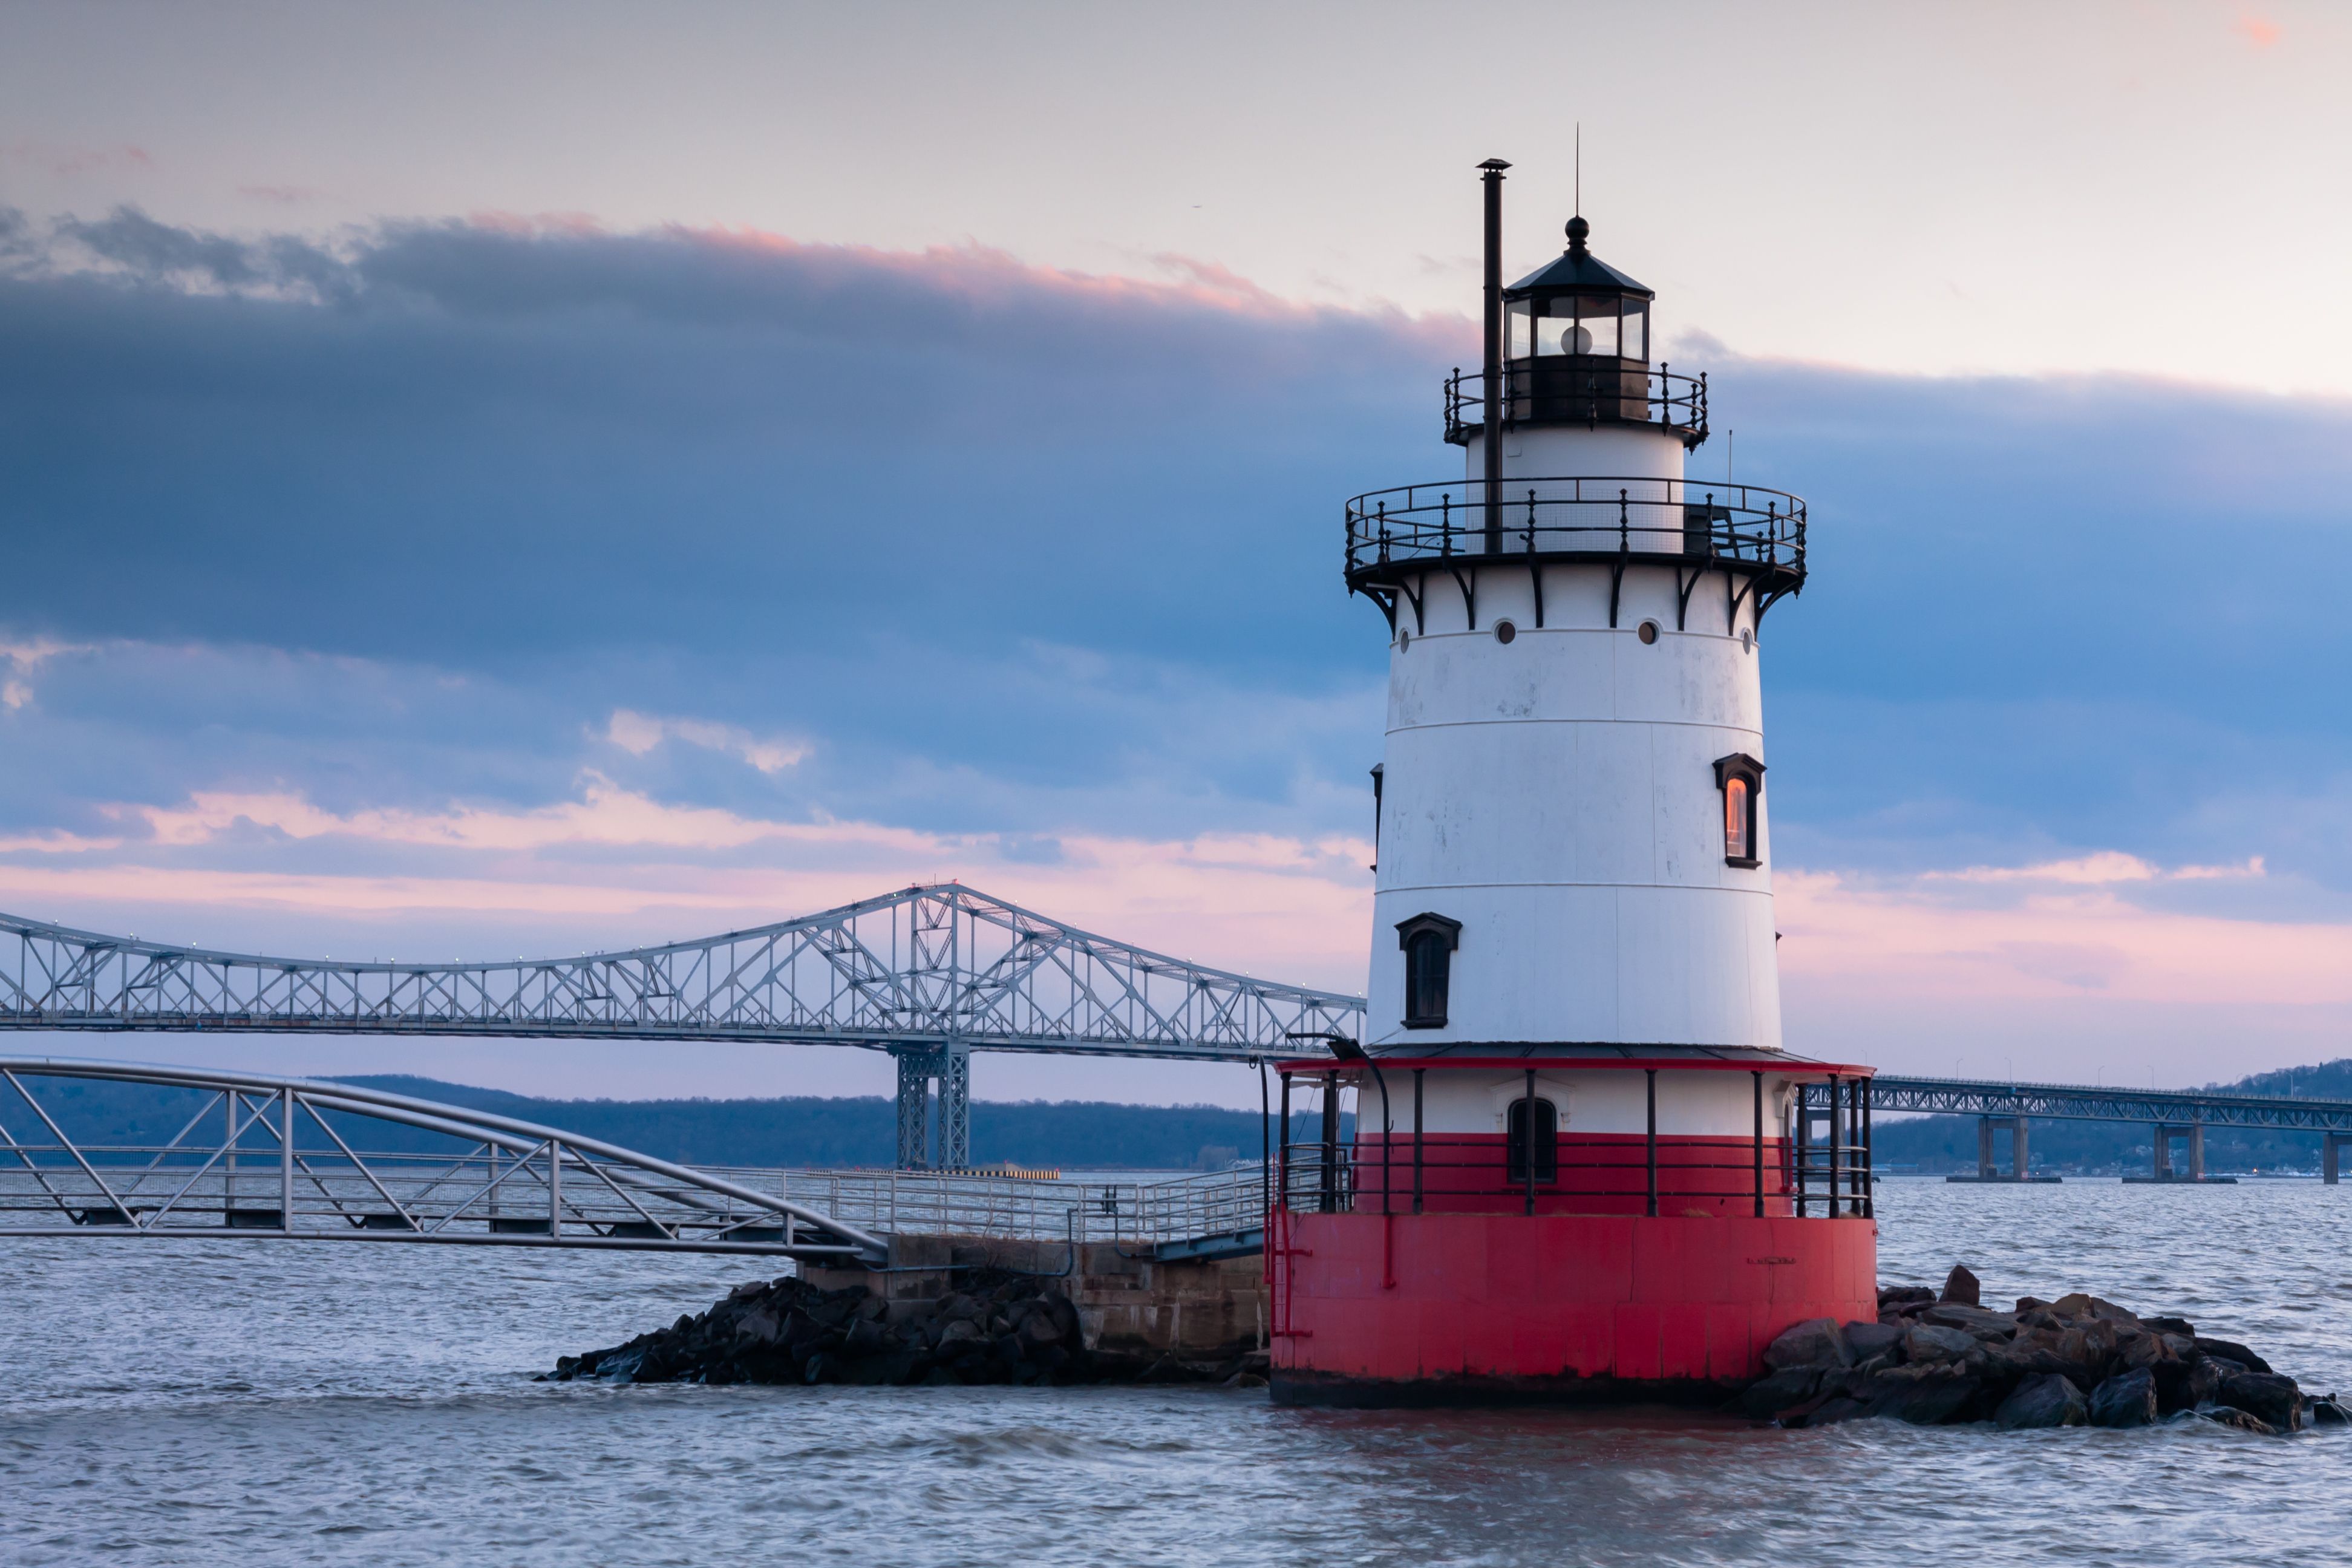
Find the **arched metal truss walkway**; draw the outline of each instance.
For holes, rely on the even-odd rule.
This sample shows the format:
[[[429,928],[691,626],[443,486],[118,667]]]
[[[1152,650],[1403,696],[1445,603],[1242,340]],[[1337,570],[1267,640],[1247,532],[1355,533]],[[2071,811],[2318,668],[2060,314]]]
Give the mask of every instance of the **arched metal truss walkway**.
[[[792,1199],[604,1142],[517,1120],[396,1094],[328,1082],[191,1068],[25,1058],[0,1059],[0,1235],[267,1236],[311,1239],[697,1251],[783,1256],[837,1264],[886,1261],[886,1239]],[[177,1132],[129,1145],[91,1143],[68,1131],[77,1111],[63,1086],[94,1081],[181,1092]],[[409,1143],[406,1151],[383,1152],[385,1141]]]
[[[0,1030],[303,1032],[740,1041],[842,1045],[889,1050],[898,1059],[900,1164],[969,1164],[969,1052],[984,1049],[1246,1062],[1286,1050],[1297,1036],[1361,1037],[1363,999],[1267,982],[1200,965],[1087,932],[957,884],[920,886],[779,924],[632,951],[514,962],[418,963],[281,958],[173,946],[0,915]],[[935,1084],[939,1127],[929,1131]]]

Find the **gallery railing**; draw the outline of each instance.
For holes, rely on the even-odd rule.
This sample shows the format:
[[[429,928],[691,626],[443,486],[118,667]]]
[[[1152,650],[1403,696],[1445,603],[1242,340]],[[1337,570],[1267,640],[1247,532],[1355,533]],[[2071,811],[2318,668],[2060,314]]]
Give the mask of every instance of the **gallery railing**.
[[[1506,427],[1529,423],[1561,424],[1634,423],[1660,426],[1679,435],[1687,448],[1701,445],[1708,436],[1707,381],[1705,374],[1694,377],[1671,374],[1663,363],[1656,370],[1627,369],[1542,358],[1511,363],[1502,373],[1503,395],[1498,413]],[[1456,370],[1444,382],[1445,440],[1462,446],[1481,430],[1486,413],[1486,379],[1483,373]]]
[[[1664,558],[1770,576],[1790,588],[1801,584],[1806,570],[1806,505],[1798,496],[1756,486],[1635,476],[1518,477],[1501,482],[1490,509],[1484,481],[1456,480],[1391,488],[1354,497],[1347,505],[1347,570],[1351,583],[1387,578],[1400,566],[1423,568],[1481,557]]]

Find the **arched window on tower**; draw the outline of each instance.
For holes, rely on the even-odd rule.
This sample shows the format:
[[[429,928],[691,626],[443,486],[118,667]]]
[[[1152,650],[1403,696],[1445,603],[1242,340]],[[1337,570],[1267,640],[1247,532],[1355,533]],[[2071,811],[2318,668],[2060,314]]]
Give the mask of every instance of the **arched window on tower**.
[[[1759,808],[1764,765],[1746,753],[1735,753],[1717,759],[1714,764],[1717,786],[1721,795],[1725,862],[1736,867],[1754,868],[1761,864]]]
[[[1448,1020],[1451,956],[1457,947],[1461,922],[1433,912],[1425,912],[1398,923],[1401,947],[1405,956],[1405,987],[1403,1026],[1408,1028],[1444,1027]]]
[[[1558,1111],[1550,1099],[1539,1098],[1514,1100],[1507,1109],[1506,1145],[1507,1181],[1521,1184],[1529,1181],[1528,1158],[1531,1141],[1535,1161],[1533,1179],[1539,1184],[1557,1179],[1558,1164]]]

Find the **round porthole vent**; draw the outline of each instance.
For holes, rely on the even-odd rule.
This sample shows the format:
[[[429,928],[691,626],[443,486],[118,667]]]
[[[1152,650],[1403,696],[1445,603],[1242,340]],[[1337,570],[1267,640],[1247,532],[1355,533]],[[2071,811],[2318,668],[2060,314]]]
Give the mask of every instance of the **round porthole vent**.
[[[1506,619],[1496,622],[1494,631],[1495,637],[1499,643],[1507,645],[1515,640],[1517,634],[1517,629],[1513,622]]]
[[[1637,629],[1638,639],[1644,645],[1651,645],[1656,642],[1660,634],[1660,625],[1654,620],[1643,620]]]

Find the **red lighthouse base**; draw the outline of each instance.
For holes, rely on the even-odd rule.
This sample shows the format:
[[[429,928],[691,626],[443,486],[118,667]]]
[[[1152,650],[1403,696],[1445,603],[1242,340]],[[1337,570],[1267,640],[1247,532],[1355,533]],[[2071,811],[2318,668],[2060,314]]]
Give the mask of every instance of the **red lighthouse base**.
[[[1806,1319],[1876,1320],[1876,1224],[1872,1218],[1318,1213],[1276,1212],[1268,1238],[1275,1325],[1271,1393],[1279,1403],[1367,1406],[1489,1403],[1717,1402],[1763,1373],[1762,1351],[1785,1329]]]

